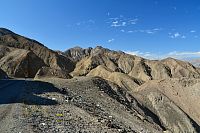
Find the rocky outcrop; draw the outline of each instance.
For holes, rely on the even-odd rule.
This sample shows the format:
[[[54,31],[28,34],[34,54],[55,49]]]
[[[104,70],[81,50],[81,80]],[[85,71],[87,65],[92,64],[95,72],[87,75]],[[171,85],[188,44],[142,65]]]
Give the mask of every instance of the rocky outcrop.
[[[36,55],[33,52],[26,50],[14,48],[9,47],[0,45],[0,68],[6,72],[9,76],[14,77],[26,77],[33,78],[39,69],[43,66],[45,66],[45,63]]]
[[[83,58],[90,55],[92,48],[91,47],[86,49],[84,49],[80,47],[76,46],[78,47],[71,48],[65,51],[64,54],[65,55],[70,58],[72,58],[74,62],[78,62],[79,61]]]
[[[59,78],[68,79],[73,78],[65,71],[57,69],[53,69],[49,67],[43,67],[40,69],[39,70],[35,76],[34,80],[35,79],[48,78]]]

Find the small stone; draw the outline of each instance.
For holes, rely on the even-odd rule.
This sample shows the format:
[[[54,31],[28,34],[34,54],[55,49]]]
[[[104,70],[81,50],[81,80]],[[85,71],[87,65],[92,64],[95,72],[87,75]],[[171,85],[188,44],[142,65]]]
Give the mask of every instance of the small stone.
[[[47,125],[45,123],[41,123],[42,127],[43,126]]]
[[[56,100],[56,98],[52,98],[52,100]]]

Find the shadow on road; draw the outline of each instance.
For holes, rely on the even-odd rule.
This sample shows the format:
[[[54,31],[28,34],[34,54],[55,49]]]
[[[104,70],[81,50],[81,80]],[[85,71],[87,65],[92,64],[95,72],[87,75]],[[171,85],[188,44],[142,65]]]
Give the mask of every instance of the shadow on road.
[[[53,105],[58,104],[58,102],[49,98],[44,97],[40,96],[38,96],[45,93],[54,92],[61,93],[61,91],[52,84],[46,82],[36,81],[17,80],[0,80],[0,105],[3,104],[22,103],[30,105]]]

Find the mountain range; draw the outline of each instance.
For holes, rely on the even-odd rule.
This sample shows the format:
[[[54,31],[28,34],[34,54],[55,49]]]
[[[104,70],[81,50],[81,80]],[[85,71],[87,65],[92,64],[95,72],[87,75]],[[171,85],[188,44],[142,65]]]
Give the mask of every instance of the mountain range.
[[[0,79],[4,79],[0,85],[0,94],[2,89],[7,87],[14,89],[11,82],[8,78],[17,80],[16,84],[20,84],[18,80],[26,78],[31,79],[27,83],[18,85],[27,90],[16,94],[18,98],[14,98],[15,103],[21,108],[21,115],[24,119],[19,126],[14,123],[10,128],[5,125],[0,126],[0,132],[12,132],[13,130],[27,132],[106,132],[110,133],[115,132],[119,133],[134,132],[150,132],[154,133],[156,132],[179,133],[200,132],[200,91],[199,87],[200,83],[200,69],[191,63],[171,58],[167,58],[162,60],[149,60],[135,55],[131,55],[121,51],[115,51],[99,46],[92,48],[90,47],[85,49],[80,47],[74,47],[63,52],[51,50],[39,42],[17,34],[5,28],[0,28]],[[0,123],[5,123],[14,119],[12,116],[1,118]],[[7,108],[7,105],[0,108],[0,113],[5,112],[2,108]],[[28,125],[20,129],[23,124]],[[7,93],[4,89],[2,94]]]

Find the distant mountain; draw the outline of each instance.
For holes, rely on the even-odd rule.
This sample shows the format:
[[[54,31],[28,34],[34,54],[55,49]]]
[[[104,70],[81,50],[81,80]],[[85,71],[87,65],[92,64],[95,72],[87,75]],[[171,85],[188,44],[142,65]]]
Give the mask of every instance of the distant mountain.
[[[81,60],[77,62],[76,67],[73,72],[70,73],[75,76],[86,75],[92,70],[96,68],[97,66],[102,65],[114,72],[120,72],[128,75],[132,77],[140,79],[144,81],[156,79],[174,78],[187,77],[194,78],[198,78],[200,77],[199,72],[199,70],[197,69],[191,64],[187,62],[182,61],[171,58],[169,58],[161,60],[151,60],[145,59],[141,57],[130,55],[120,51],[113,51],[99,46],[95,48],[81,49],[83,48],[75,48],[68,50],[66,55],[67,56],[73,59]]]

